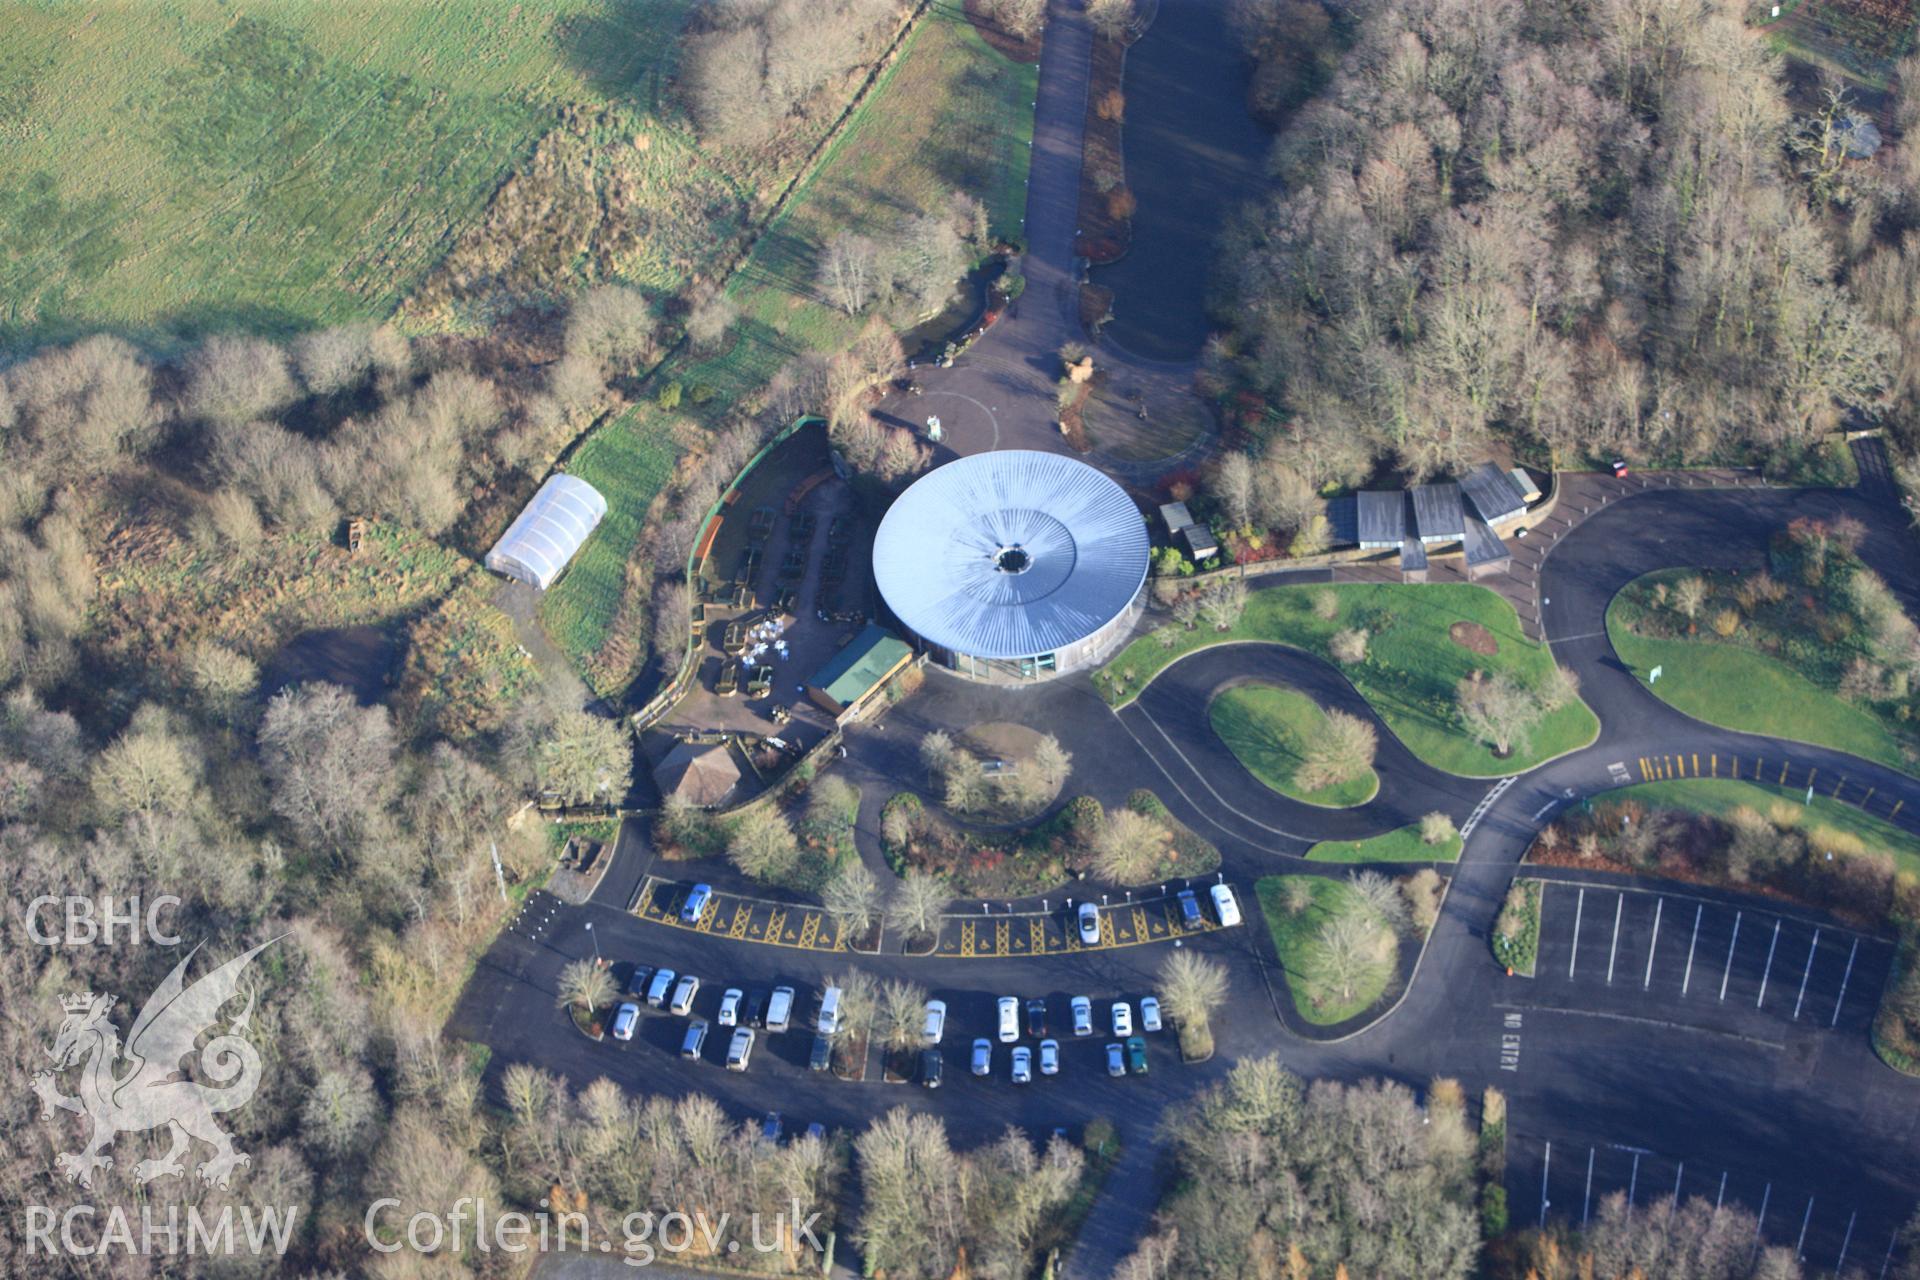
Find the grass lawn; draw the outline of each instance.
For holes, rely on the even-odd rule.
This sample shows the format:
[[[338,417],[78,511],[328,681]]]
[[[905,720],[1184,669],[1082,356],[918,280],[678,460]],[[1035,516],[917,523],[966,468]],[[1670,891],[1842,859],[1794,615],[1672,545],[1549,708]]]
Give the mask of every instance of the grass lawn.
[[[1461,838],[1457,833],[1438,845],[1429,845],[1420,837],[1419,824],[1415,823],[1378,836],[1356,841],[1322,841],[1311,847],[1306,856],[1311,860],[1342,863],[1393,862],[1452,862],[1458,859],[1462,846]]]
[[[1605,802],[1635,801],[1649,809],[1676,809],[1721,816],[1744,804],[1765,815],[1771,806],[1784,801],[1805,812],[1802,827],[1810,834],[1823,829],[1843,832],[1859,839],[1869,849],[1891,853],[1901,870],[1920,873],[1920,838],[1831,797],[1816,794],[1810,804],[1805,804],[1806,791],[1745,781],[1689,778],[1638,784],[1606,793]]]
[[[1661,678],[1649,687],[1659,698],[1696,719],[1729,728],[1831,747],[1911,773],[1916,771],[1902,743],[1879,717],[1808,678],[1795,665],[1742,645],[1720,641],[1704,629],[1694,638],[1640,634],[1628,624],[1638,608],[1633,592],[1637,582],[1616,597],[1607,614],[1609,637],[1618,655],[1643,681],[1654,666],[1663,667]]]
[[[1327,979],[1320,931],[1332,918],[1346,910],[1359,908],[1352,890],[1344,880],[1320,876],[1270,877],[1258,879],[1255,889],[1286,974],[1287,985],[1299,1014],[1314,1025],[1333,1025],[1367,1010],[1380,999],[1393,975],[1397,952],[1389,934],[1375,961],[1353,985],[1351,998],[1343,998],[1340,989]],[[1289,880],[1301,880],[1311,888],[1312,902],[1298,914],[1288,912],[1283,885]]]
[[[1311,804],[1332,807],[1349,807],[1367,803],[1378,791],[1378,777],[1371,768],[1342,782],[1311,790],[1294,780],[1310,746],[1327,724],[1326,712],[1305,695],[1295,690],[1264,684],[1234,686],[1218,695],[1208,708],[1212,727],[1242,764],[1265,785],[1281,793]]]
[[[1348,584],[1329,587],[1281,587],[1252,592],[1240,622],[1226,633],[1204,628],[1177,632],[1170,648],[1155,634],[1135,640],[1095,678],[1104,696],[1116,706],[1130,701],[1158,672],[1180,656],[1211,645],[1239,641],[1268,641],[1292,645],[1326,658],[1333,633],[1356,626],[1369,633],[1368,657],[1344,672],[1404,744],[1429,765],[1460,775],[1482,777],[1518,772],[1594,740],[1600,725],[1590,709],[1577,700],[1548,715],[1526,745],[1504,760],[1464,732],[1453,711],[1455,686],[1474,670],[1505,671],[1528,683],[1542,678],[1553,660],[1546,648],[1525,638],[1513,608],[1490,589],[1468,584]],[[1449,631],[1457,622],[1482,626],[1497,645],[1497,653],[1482,657],[1455,640]],[[1339,603],[1334,619],[1323,619],[1312,610],[1314,596],[1331,590]]]
[[[0,259],[0,348],[30,345],[104,328],[163,345],[208,329],[239,327],[270,334],[391,313],[569,104],[606,105],[646,118],[672,65],[687,0],[634,4],[621,0],[421,0],[399,4],[229,6],[221,0],[150,0],[142,4],[9,6],[0,72],[0,217],[9,249]],[[654,126],[662,163],[655,188],[635,196],[653,209],[660,237],[712,246],[704,209],[680,209],[676,191],[692,172],[713,172],[682,128]]]

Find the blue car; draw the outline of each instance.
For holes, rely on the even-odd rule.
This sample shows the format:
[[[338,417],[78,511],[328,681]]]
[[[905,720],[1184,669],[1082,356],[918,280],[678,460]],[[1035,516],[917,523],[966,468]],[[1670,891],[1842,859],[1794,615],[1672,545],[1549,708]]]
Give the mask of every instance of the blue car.
[[[708,884],[696,884],[690,892],[681,910],[680,917],[682,922],[689,925],[697,923],[711,900],[712,890]]]

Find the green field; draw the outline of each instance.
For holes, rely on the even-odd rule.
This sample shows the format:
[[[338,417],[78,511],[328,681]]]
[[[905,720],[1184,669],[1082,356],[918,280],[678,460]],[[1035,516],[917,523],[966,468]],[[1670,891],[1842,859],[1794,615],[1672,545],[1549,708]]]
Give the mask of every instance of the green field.
[[[861,323],[819,300],[813,286],[816,254],[841,227],[882,234],[905,207],[934,208],[957,188],[986,200],[996,235],[1016,235],[1023,212],[1037,71],[1010,61],[986,45],[957,9],[937,8],[920,21],[901,53],[727,286],[742,314],[725,349],[704,357],[678,359],[656,377],[656,386],[677,380],[689,395],[677,413],[708,428],[718,426],[790,359],[813,351],[830,355],[850,341]],[[645,402],[604,427],[579,451],[570,469],[597,486],[609,501],[610,513],[563,580],[548,594],[541,617],[558,645],[585,671],[608,636],[644,512],[678,458],[670,416]]]
[[[644,118],[669,74],[686,0],[545,0],[414,0],[400,4],[230,6],[220,0],[153,0],[135,5],[10,5],[0,61],[0,215],[8,250],[0,256],[0,347],[19,347],[107,327],[161,345],[215,327],[279,335],[330,322],[389,315],[568,105],[606,106]],[[661,240],[713,239],[703,210],[678,210],[675,191],[703,161],[684,131],[656,129],[658,183],[635,197],[655,208]]]
[[[1901,744],[1875,716],[1811,681],[1794,668],[1772,656],[1705,638],[1682,639],[1636,635],[1618,620],[1619,597],[1608,613],[1608,634],[1617,654],[1643,681],[1654,666],[1663,667],[1660,679],[1649,686],[1662,700],[1696,719],[1734,729],[1831,747],[1911,773],[1915,771]]]
[[[1327,658],[1330,636],[1343,628],[1362,627],[1370,634],[1367,659],[1342,670],[1402,742],[1427,764],[1460,775],[1481,777],[1520,772],[1595,739],[1599,721],[1578,699],[1547,716],[1526,745],[1504,760],[1464,732],[1453,711],[1454,687],[1474,670],[1507,672],[1529,684],[1542,678],[1553,660],[1546,648],[1525,638],[1513,608],[1490,589],[1467,584],[1349,584],[1330,587],[1281,587],[1252,592],[1239,624],[1225,633],[1203,627],[1176,633],[1170,648],[1155,634],[1136,639],[1096,677],[1103,696],[1119,706],[1131,700],[1162,668],[1183,655],[1216,644],[1252,640],[1288,644]],[[1498,645],[1498,653],[1483,657],[1453,640],[1449,630],[1457,621],[1483,625]],[[1334,619],[1322,619],[1311,608],[1315,594],[1333,591],[1339,604]]]
[[[1397,862],[1453,862],[1458,859],[1463,844],[1458,833],[1438,845],[1429,845],[1421,838],[1417,822],[1377,836],[1357,841],[1322,841],[1312,846],[1306,856],[1309,860],[1342,863]]]
[[[1765,815],[1774,804],[1785,802],[1795,810],[1805,810],[1802,825],[1810,834],[1824,828],[1855,836],[1869,849],[1891,853],[1900,869],[1920,873],[1920,838],[1834,798],[1816,794],[1809,805],[1804,789],[1783,788],[1741,780],[1688,778],[1638,784],[1606,793],[1605,802],[1636,802],[1650,809],[1668,808],[1721,816],[1744,804]]]
[[[1343,999],[1339,988],[1326,977],[1319,933],[1335,914],[1357,907],[1353,891],[1344,880],[1318,876],[1284,877],[1276,876],[1259,878],[1255,888],[1286,976],[1287,986],[1300,1016],[1313,1025],[1333,1025],[1362,1013],[1380,1000],[1393,976],[1398,950],[1388,945],[1352,988],[1352,997]],[[1282,885],[1291,878],[1308,883],[1313,901],[1297,915],[1288,912]]]
[[[1220,693],[1208,707],[1212,727],[1244,767],[1269,788],[1307,803],[1329,807],[1350,807],[1366,803],[1378,792],[1379,780],[1372,768],[1342,782],[1310,790],[1295,780],[1312,740],[1325,729],[1327,718],[1324,710],[1301,692],[1272,685],[1251,684],[1236,686]]]

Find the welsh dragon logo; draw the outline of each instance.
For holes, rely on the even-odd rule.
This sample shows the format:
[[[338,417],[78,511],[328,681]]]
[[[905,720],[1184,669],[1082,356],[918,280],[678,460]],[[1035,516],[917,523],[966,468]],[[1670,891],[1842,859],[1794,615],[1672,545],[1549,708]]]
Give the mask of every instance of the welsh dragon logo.
[[[232,1138],[215,1123],[215,1115],[245,1106],[257,1089],[261,1068],[258,1051],[244,1038],[254,1003],[249,989],[244,1006],[221,1033],[196,1048],[199,1036],[220,1021],[220,1009],[237,995],[242,972],[273,939],[239,955],[188,986],[182,978],[199,947],[188,953],[151,995],[134,1022],[123,1049],[109,1013],[117,999],[111,994],[78,993],[61,998],[66,1018],[50,1054],[55,1068],[35,1073],[32,1087],[42,1100],[42,1117],[50,1117],[57,1107],[91,1119],[92,1135],[80,1153],[59,1152],[55,1165],[69,1180],[91,1189],[95,1172],[114,1165],[107,1151],[121,1132],[142,1132],[167,1127],[172,1146],[161,1158],[137,1161],[132,1172],[139,1183],[185,1174],[182,1158],[195,1138],[213,1148],[213,1157],[197,1166],[196,1174],[210,1185],[226,1188],[235,1169],[247,1166],[251,1157],[235,1149]],[[59,1093],[56,1075],[79,1066],[78,1094],[70,1098]],[[198,1056],[199,1075],[216,1087],[183,1078],[180,1063],[190,1054]]]

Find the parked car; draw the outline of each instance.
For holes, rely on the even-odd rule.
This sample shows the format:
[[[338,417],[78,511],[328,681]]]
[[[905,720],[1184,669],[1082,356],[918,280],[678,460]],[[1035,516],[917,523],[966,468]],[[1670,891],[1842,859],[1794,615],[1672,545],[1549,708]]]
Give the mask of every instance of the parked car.
[[[940,1050],[936,1048],[925,1048],[920,1055],[919,1079],[923,1087],[936,1090],[941,1085],[943,1070],[943,1058]]]
[[[676,1015],[684,1015],[689,1012],[700,985],[700,981],[695,975],[687,974],[680,978],[673,995],[669,1010]]]
[[[635,964],[625,990],[628,1000],[639,1001],[644,1000],[654,972],[651,966]]]
[[[743,998],[743,990],[736,988],[729,988],[724,991],[716,1019],[719,1026],[730,1027],[738,1025],[740,1008]]]
[[[760,1137],[765,1141],[776,1144],[780,1143],[784,1130],[784,1124],[781,1114],[777,1110],[767,1113],[763,1123]]]
[[[1124,1038],[1132,1034],[1133,1028],[1131,1008],[1126,1001],[1115,1001],[1111,1007],[1111,1026],[1113,1035]]]
[[[673,989],[677,974],[672,969],[663,967],[655,971],[647,991],[646,1002],[649,1007],[659,1008],[665,1005]]]
[[[1075,996],[1071,1003],[1074,1036],[1089,1036],[1093,1034],[1092,1009],[1090,998],[1084,996]]]
[[[748,1069],[756,1038],[754,1030],[749,1027],[739,1027],[735,1031],[729,1046],[725,1066],[730,1070],[743,1072]]]
[[[821,1033],[831,1035],[839,1031],[841,990],[834,986],[828,986],[823,993],[821,1003],[816,1019],[816,1030]]]
[[[1078,910],[1078,922],[1080,941],[1087,945],[1097,945],[1100,941],[1099,908],[1090,902],[1083,902]]]
[[[639,1007],[630,1001],[619,1006],[612,1024],[612,1034],[616,1040],[630,1041],[633,1037],[639,1015]]]
[[[796,992],[792,987],[782,985],[773,989],[767,1008],[765,1030],[774,1033],[784,1033],[789,1027]]]
[[[1045,1000],[1040,998],[1028,999],[1026,1006],[1026,1026],[1027,1034],[1030,1038],[1039,1039],[1047,1035],[1047,1008]]]
[[[680,917],[682,922],[689,925],[698,923],[712,898],[712,887],[704,883],[693,886],[682,906]]]
[[[705,1019],[695,1018],[690,1021],[684,1036],[681,1051],[683,1057],[692,1060],[697,1060],[701,1057],[709,1025]]]
[[[978,1038],[973,1041],[972,1056],[972,1073],[976,1076],[985,1076],[990,1075],[992,1042],[985,1038]]]
[[[1182,927],[1186,929],[1196,929],[1202,926],[1203,917],[1196,893],[1191,889],[1183,889],[1177,895],[1181,918]]]
[[[1153,996],[1145,996],[1140,1001],[1140,1019],[1141,1031],[1149,1033],[1157,1033],[1163,1030],[1159,1001]]]
[[[1123,1055],[1123,1046],[1118,1042],[1106,1044],[1106,1060],[1108,1074],[1112,1077],[1120,1077],[1126,1075],[1126,1068]]]
[[[820,1122],[815,1121],[809,1124],[807,1131],[807,1137],[813,1139],[824,1141],[827,1136],[826,1127]]]
[[[831,1064],[832,1044],[830,1037],[820,1034],[816,1034],[810,1054],[809,1069],[813,1071],[823,1071],[828,1069]]]
[[[1059,1073],[1059,1046],[1057,1040],[1047,1039],[1040,1042],[1039,1051],[1039,1069],[1041,1074],[1051,1076]]]
[[[1612,462],[1611,467],[1612,474],[1618,478],[1626,478],[1630,473],[1629,464],[1623,459],[1617,459]]]
[[[929,1046],[938,1046],[942,1040],[947,1009],[945,1001],[931,1000],[927,1002],[923,1031],[923,1043]]]
[[[1148,1073],[1145,1039],[1139,1036],[1132,1036],[1126,1040],[1126,1051],[1129,1068],[1133,1074],[1144,1075]]]
[[[1032,1079],[1031,1049],[1021,1044],[1013,1050],[1011,1076],[1012,1082],[1016,1084],[1030,1084]]]
[[[1232,889],[1224,884],[1216,884],[1210,890],[1210,895],[1215,911],[1220,923],[1223,927],[1232,927],[1241,924],[1240,912]]]
[[[1019,1039],[1019,1003],[1016,997],[1004,996],[997,1001],[998,1021],[998,1039],[1003,1043],[1013,1043]]]
[[[756,989],[749,992],[746,1003],[746,1010],[742,1025],[758,1028],[764,1026],[764,1017],[767,995],[765,991]]]

